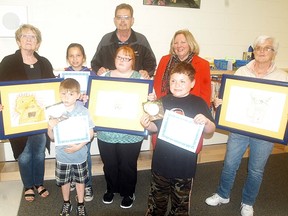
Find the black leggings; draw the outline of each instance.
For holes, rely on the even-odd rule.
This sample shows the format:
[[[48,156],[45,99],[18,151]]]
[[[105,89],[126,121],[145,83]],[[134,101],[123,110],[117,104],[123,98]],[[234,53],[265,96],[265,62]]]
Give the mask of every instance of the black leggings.
[[[141,147],[142,141],[135,143],[109,143],[102,141],[98,139],[98,145],[101,158],[104,165],[103,169],[104,171],[107,187],[107,191],[113,193],[120,193],[120,196],[132,196],[135,191],[137,180],[137,162]]]

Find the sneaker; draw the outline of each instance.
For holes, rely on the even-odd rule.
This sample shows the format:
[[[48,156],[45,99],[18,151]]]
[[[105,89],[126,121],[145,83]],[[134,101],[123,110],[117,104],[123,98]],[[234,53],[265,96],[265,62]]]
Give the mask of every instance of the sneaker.
[[[85,205],[78,205],[76,211],[76,215],[79,216],[87,216]]]
[[[132,197],[130,196],[125,196],[122,200],[120,207],[126,209],[131,208],[133,204],[134,199],[135,201],[135,196],[134,193]]]
[[[223,204],[225,204],[229,203],[230,199],[230,198],[225,199],[225,198],[220,197],[216,192],[213,196],[209,197],[205,200],[206,204],[210,205],[211,206],[215,206]]]
[[[104,204],[111,204],[113,202],[114,194],[115,193],[107,192],[103,195],[103,199],[102,200]]]
[[[92,201],[94,197],[93,192],[93,190],[91,186],[87,186],[86,188],[85,186],[85,191],[84,200],[87,202]]]
[[[76,187],[76,184],[73,180],[70,184],[70,191],[74,191]]]
[[[72,206],[70,202],[69,203],[65,203],[65,201],[62,207],[62,211],[60,212],[60,216],[69,216],[72,210]]]
[[[253,209],[253,206],[242,203],[241,204],[241,216],[253,216],[253,211],[254,213]]]

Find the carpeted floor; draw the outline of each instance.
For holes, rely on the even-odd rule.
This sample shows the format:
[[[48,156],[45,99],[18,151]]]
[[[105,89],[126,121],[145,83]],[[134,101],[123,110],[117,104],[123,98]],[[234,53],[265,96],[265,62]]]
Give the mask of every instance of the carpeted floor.
[[[217,162],[202,164],[198,165],[196,177],[193,187],[191,205],[191,215],[196,216],[235,216],[240,215],[241,190],[246,176],[247,159],[244,159],[239,170],[231,196],[231,200],[229,204],[216,207],[207,206],[204,201],[210,195],[215,192],[219,179],[220,174],[222,167],[222,162]],[[288,152],[283,154],[271,155],[268,162],[261,189],[256,203],[254,207],[255,212],[254,216],[288,216]],[[136,191],[136,199],[131,209],[120,209],[121,198],[116,194],[113,204],[106,205],[101,202],[102,196],[105,191],[105,181],[103,176],[93,176],[94,201],[86,203],[87,211],[90,216],[144,216],[145,214],[149,189],[150,177],[150,171],[138,171],[138,181]],[[55,180],[45,181],[45,185],[51,194],[48,198],[44,199],[37,196],[33,203],[28,203],[22,198],[18,214],[20,216],[43,216],[58,215],[62,205],[62,198],[60,189],[55,184]],[[71,195],[71,200],[75,205],[75,190]],[[71,216],[75,215],[75,208]]]

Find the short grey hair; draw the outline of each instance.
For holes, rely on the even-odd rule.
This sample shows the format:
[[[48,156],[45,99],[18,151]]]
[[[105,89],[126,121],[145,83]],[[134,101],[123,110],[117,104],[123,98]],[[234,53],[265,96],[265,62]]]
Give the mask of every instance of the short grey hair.
[[[270,40],[271,40],[273,45],[272,45],[275,52],[275,54],[278,50],[279,44],[277,40],[273,37],[265,35],[260,35],[262,36],[258,36],[255,40],[253,44],[253,48],[255,49],[255,47],[259,46],[259,45],[264,43],[265,41]]]
[[[31,30],[34,34],[35,32],[35,35],[37,39],[37,43],[40,44],[42,42],[42,38],[40,30],[36,27],[30,24],[24,24],[22,25],[17,29],[15,33],[15,37],[16,41],[20,41],[21,37],[22,34],[24,30]]]

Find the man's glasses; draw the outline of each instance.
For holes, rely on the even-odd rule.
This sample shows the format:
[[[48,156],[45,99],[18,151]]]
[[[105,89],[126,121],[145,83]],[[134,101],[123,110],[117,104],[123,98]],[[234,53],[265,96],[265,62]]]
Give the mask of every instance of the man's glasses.
[[[271,47],[258,47],[260,46],[256,47],[255,46],[254,51],[259,52],[263,52],[261,51],[266,52],[272,52],[275,50]]]
[[[116,59],[120,61],[127,62],[131,61],[133,59],[131,58],[126,57],[116,56]]]
[[[131,19],[131,17],[127,15],[119,15],[115,17],[117,20],[127,20]]]
[[[22,37],[21,38],[26,40],[30,39],[28,40],[35,41],[36,40],[36,36],[34,35],[30,35],[24,34],[20,36]]]

